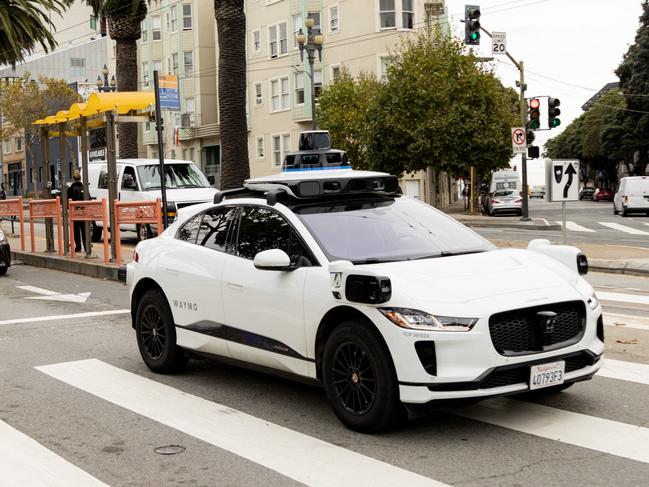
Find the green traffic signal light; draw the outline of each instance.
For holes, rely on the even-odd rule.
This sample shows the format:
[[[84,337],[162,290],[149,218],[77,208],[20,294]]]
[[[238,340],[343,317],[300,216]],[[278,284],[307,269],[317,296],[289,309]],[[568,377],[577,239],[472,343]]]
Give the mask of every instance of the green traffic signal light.
[[[476,5],[465,5],[465,44],[470,45],[480,45],[480,15],[481,17],[480,7]]]
[[[559,126],[561,122],[558,116],[562,113],[558,107],[560,106],[560,101],[558,98],[548,97],[548,127],[551,129]]]
[[[550,128],[554,128],[559,126],[561,122],[560,123],[560,119],[556,118],[551,118],[549,121]]]
[[[534,120],[531,120],[529,124],[530,128],[534,130],[539,129],[540,127],[540,123],[538,119]]]
[[[480,39],[480,35],[479,32],[471,32],[470,37],[472,41],[478,41]]]

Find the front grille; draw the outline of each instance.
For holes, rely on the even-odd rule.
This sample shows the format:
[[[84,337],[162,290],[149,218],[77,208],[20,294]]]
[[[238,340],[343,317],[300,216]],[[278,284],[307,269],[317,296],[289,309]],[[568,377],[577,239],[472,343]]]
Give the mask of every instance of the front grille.
[[[568,346],[579,341],[583,335],[585,328],[586,314],[584,302],[578,301],[571,301],[527,308],[495,314],[490,317],[489,326],[492,343],[499,354],[509,356],[543,352]],[[536,314],[543,311],[551,311],[557,314],[552,333],[545,333]]]

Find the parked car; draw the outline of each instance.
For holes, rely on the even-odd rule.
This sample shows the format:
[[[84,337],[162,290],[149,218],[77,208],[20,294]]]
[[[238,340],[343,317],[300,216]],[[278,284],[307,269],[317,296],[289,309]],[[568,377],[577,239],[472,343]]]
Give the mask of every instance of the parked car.
[[[212,201],[217,189],[211,187],[197,165],[191,161],[177,160],[165,160],[165,179],[167,199],[167,215],[173,220],[178,209],[195,204]],[[120,201],[152,201],[161,197],[159,161],[155,159],[119,159],[117,163],[117,196]],[[103,161],[89,163],[88,170],[89,191],[92,199],[108,198],[108,180],[107,163]],[[120,230],[136,231],[139,240],[150,238],[156,234],[157,230],[148,224],[145,225],[121,225]],[[92,239],[95,243],[101,240],[103,228],[103,222],[93,222],[92,229]]]
[[[545,198],[545,187],[543,186],[533,186],[531,190],[529,195],[530,199],[533,198],[541,198],[541,199]]]
[[[576,247],[555,246],[546,240],[531,241],[527,249],[499,249],[452,218],[418,200],[401,195],[396,177],[382,173],[346,169],[290,172],[248,180],[242,190],[218,193],[213,202],[181,209],[176,221],[159,237],[138,243],[126,273],[135,338],[143,361],[155,373],[172,373],[181,370],[194,355],[223,357],[253,367],[321,384],[334,412],[349,429],[372,433],[391,427],[407,408],[420,413],[449,400],[476,400],[519,393],[556,393],[578,381],[591,378],[602,364],[604,332],[601,307],[590,284],[580,274],[587,272],[587,261]]]
[[[487,203],[486,210],[488,214],[492,216],[498,213],[514,213],[522,215],[522,199],[518,191],[514,190],[499,190],[494,192],[492,196],[487,199]]]
[[[625,177],[620,179],[613,201],[614,203],[614,214],[621,213],[624,217],[633,212],[644,212],[649,214],[649,177],[645,176],[637,176],[635,177]]]
[[[595,188],[585,187],[580,190],[579,195],[579,200],[593,200],[595,191]]]
[[[593,196],[593,200],[596,201],[613,201],[614,196],[614,192],[609,188],[597,188]]]
[[[4,275],[7,271],[11,264],[11,256],[10,245],[5,233],[1,228],[0,231],[0,275]]]

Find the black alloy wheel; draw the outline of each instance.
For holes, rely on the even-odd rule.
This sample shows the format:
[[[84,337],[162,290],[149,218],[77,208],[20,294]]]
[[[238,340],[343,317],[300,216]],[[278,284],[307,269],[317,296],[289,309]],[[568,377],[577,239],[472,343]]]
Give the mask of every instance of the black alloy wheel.
[[[160,373],[172,373],[182,370],[188,361],[182,349],[177,346],[175,328],[172,315],[164,295],[159,291],[154,289],[146,292],[138,303],[136,317],[136,335],[139,351],[145,363],[152,371]]]
[[[325,344],[322,363],[322,374],[326,395],[337,417],[350,429],[366,433],[374,433],[393,427],[406,411],[399,399],[398,383],[391,355],[377,330],[367,323],[350,321],[342,324],[333,331]]]

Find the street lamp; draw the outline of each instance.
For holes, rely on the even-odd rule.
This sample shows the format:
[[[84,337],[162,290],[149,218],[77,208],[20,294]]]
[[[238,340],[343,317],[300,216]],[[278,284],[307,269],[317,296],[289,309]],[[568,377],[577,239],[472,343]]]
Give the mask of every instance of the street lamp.
[[[310,68],[311,90],[311,103],[312,129],[317,131],[317,126],[315,108],[315,89],[314,70],[315,52],[318,51],[318,56],[320,63],[322,60],[322,48],[324,40],[323,36],[318,28],[314,29],[315,21],[312,17],[306,17],[305,24],[307,30],[306,35],[301,28],[295,37],[299,47],[301,60],[304,60],[304,53],[306,50]]]
[[[114,74],[111,78],[109,82],[109,78],[108,80],[109,70],[105,64],[100,73],[103,75],[103,81],[99,75],[96,81],[98,91],[103,92],[107,92],[116,91],[117,83]]]

